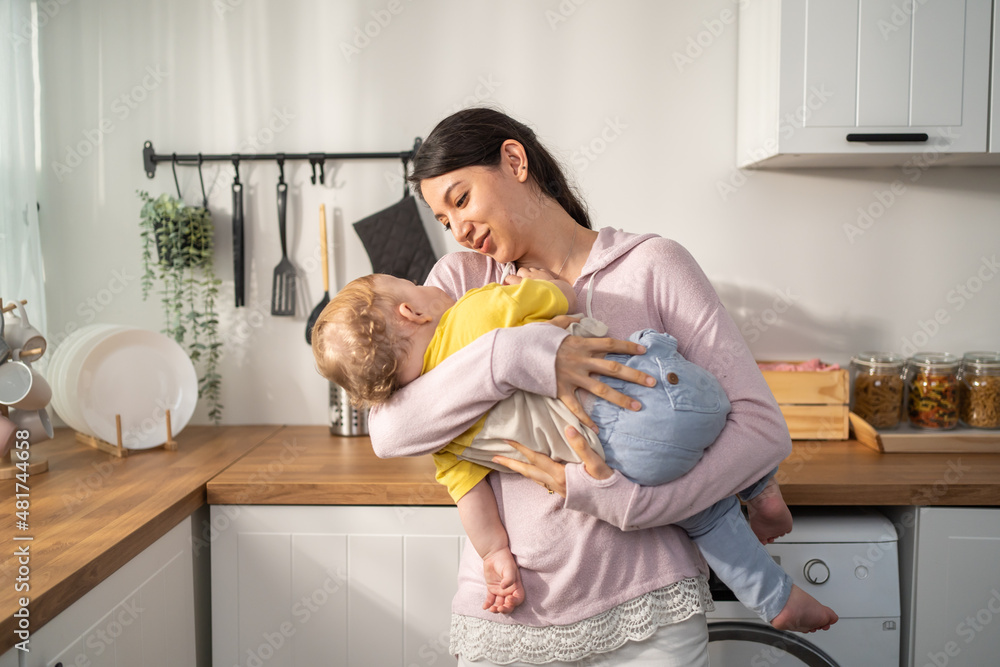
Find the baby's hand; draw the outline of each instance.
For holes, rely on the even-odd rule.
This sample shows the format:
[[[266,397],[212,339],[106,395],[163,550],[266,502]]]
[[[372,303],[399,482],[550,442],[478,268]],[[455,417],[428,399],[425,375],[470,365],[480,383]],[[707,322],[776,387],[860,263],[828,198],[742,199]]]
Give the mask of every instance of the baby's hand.
[[[483,561],[484,565],[484,575],[487,586],[487,595],[482,609],[497,613],[509,613],[523,602],[525,595],[518,568],[512,553],[508,546],[500,550],[486,556]]]
[[[518,269],[517,276],[524,278],[549,281],[553,281],[557,279],[555,275],[544,269],[538,268],[523,267]]]

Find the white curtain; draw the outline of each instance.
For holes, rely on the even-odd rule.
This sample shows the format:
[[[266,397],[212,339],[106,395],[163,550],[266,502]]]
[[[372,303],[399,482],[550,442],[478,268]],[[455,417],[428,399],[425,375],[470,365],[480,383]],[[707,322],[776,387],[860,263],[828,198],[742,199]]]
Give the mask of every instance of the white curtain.
[[[4,91],[0,99],[0,296],[3,300],[24,299],[28,301],[27,309],[32,324],[45,334],[44,273],[43,269],[36,194],[34,60],[37,24],[33,17],[31,0],[0,0],[0,90]]]

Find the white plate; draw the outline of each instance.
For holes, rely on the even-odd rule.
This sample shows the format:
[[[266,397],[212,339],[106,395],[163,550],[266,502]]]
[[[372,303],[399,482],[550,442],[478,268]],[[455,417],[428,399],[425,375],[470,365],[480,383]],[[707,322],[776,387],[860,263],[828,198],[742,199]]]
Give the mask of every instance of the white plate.
[[[48,368],[48,377],[53,390],[51,405],[66,424],[76,430],[87,434],[86,426],[82,422],[82,417],[77,417],[75,409],[76,399],[75,392],[76,376],[69,378],[69,368],[76,352],[91,339],[100,334],[123,327],[107,324],[92,324],[83,327],[73,332],[60,344],[55,349]]]
[[[172,434],[176,435],[184,428],[194,413],[198,395],[196,370],[185,352],[175,341],[160,333],[139,329],[128,329],[108,333],[83,358],[76,389],[77,405],[85,423],[96,437],[112,443],[117,441],[115,415],[121,414],[123,446],[133,449],[143,449],[158,446],[166,441],[166,409],[171,411]]]

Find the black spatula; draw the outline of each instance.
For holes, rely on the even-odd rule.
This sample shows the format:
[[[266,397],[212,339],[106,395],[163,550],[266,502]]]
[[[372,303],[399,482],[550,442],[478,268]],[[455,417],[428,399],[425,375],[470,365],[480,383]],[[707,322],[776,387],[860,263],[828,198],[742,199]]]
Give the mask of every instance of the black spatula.
[[[324,294],[321,300],[312,311],[308,319],[306,327],[305,335],[307,343],[311,344],[312,331],[321,312],[330,301],[327,241],[326,221],[325,204],[320,204],[319,212],[320,216],[320,240],[321,260],[323,275]]]
[[[286,232],[287,185],[283,180],[279,180],[277,187],[279,229],[282,254],[282,258],[274,270],[273,277],[271,312],[272,316],[295,316],[295,306],[296,272],[287,255]]]

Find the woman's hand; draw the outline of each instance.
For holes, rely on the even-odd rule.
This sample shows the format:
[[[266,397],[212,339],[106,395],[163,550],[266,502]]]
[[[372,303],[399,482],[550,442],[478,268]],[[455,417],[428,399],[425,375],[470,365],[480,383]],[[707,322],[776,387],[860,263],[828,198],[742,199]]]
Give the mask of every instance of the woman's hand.
[[[565,498],[566,490],[565,465],[557,462],[545,455],[531,450],[516,442],[506,441],[527,459],[528,463],[502,456],[496,456],[492,460],[530,479],[552,493],[556,493]],[[606,479],[612,475],[613,471],[597,453],[589,447],[585,438],[573,426],[567,426],[564,432],[567,442],[580,458],[587,473],[595,479]]]
[[[653,377],[603,357],[608,353],[643,354],[646,349],[637,343],[610,338],[588,338],[568,335],[561,344],[557,352],[556,365],[557,390],[556,395],[583,424],[596,432],[597,427],[583,408],[576,393],[580,388],[623,408],[638,411],[642,407],[638,401],[610,387],[595,376],[608,376],[647,386],[654,386],[656,381]]]

